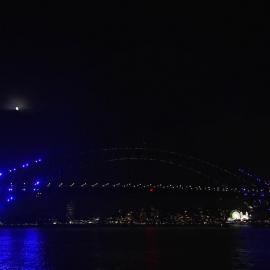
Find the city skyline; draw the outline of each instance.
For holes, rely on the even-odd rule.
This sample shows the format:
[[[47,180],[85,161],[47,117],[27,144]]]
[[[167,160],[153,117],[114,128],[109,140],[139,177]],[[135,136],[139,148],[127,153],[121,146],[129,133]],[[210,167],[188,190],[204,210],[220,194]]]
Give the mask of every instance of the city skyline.
[[[0,269],[55,270],[144,270],[181,269],[268,270],[270,254],[270,174],[269,157],[270,147],[269,64],[270,60],[269,17],[265,4],[253,1],[237,2],[178,1],[174,3],[104,2],[68,3],[22,2],[14,4],[4,3],[0,18]]]

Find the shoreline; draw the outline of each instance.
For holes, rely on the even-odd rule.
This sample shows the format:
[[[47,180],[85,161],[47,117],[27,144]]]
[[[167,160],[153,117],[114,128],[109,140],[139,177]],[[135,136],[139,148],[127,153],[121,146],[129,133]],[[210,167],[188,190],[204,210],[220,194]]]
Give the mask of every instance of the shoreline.
[[[152,224],[146,225],[118,225],[96,224],[79,225],[60,224],[56,224],[58,225],[52,224],[19,224],[1,225],[0,227],[0,231],[1,229],[12,228],[41,228],[39,229],[48,228],[52,228],[57,229],[61,228],[66,229],[66,228],[70,229],[74,228],[75,229],[108,228],[125,228],[129,229],[134,228],[219,228],[221,229],[226,228],[230,228],[253,227],[270,227],[270,223],[263,223],[261,224],[201,224],[195,225],[197,224],[178,225],[174,224],[170,225],[150,225]]]

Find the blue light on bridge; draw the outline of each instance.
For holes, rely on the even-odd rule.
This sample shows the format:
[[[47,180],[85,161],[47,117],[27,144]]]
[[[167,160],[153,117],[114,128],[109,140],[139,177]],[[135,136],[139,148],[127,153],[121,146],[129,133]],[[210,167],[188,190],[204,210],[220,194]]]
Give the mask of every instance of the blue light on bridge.
[[[36,186],[40,185],[40,181],[36,181],[34,184],[34,186]]]
[[[26,168],[29,167],[29,163],[26,163],[22,165],[22,168]]]
[[[11,196],[7,198],[7,202],[9,203],[15,200],[14,196]]]
[[[42,158],[37,158],[39,159],[33,160],[33,161],[21,164],[22,165],[18,168],[23,168],[23,169],[27,168],[31,168],[34,163],[38,164],[39,163],[43,161]],[[7,168],[7,173],[12,173],[17,171],[17,169],[15,166],[14,168],[8,169]],[[0,177],[3,176],[4,173],[2,172],[0,172]]]

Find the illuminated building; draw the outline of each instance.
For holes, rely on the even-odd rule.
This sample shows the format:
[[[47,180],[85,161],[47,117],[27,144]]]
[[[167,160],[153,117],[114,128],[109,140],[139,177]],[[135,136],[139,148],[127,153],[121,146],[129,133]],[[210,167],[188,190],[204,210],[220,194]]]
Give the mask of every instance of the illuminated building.
[[[230,215],[230,216],[227,221],[231,223],[237,222],[241,221],[239,222],[244,222],[249,220],[250,218],[248,213],[247,211],[244,215],[243,212],[237,210],[233,210]]]
[[[66,218],[68,222],[70,222],[74,220],[74,216],[75,208],[73,202],[71,202],[67,204],[66,209]]]

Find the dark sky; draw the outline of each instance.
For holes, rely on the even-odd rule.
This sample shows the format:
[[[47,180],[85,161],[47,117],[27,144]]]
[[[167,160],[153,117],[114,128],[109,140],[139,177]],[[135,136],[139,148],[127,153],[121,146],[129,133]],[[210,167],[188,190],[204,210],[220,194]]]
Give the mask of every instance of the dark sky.
[[[2,124],[0,160],[9,159],[15,160],[22,156],[30,156],[41,152],[55,150],[82,149],[107,145],[146,145],[184,152],[229,167],[246,166],[264,175],[270,175],[269,159],[270,145],[270,112],[268,94],[269,90],[270,34],[268,19],[263,6],[247,1],[242,4],[212,6],[204,2],[199,5],[171,6],[167,4],[160,6],[110,5],[86,7],[80,6],[29,7],[25,6],[4,13],[1,18],[0,43],[0,94],[2,110],[0,116]],[[25,111],[18,114],[5,110],[14,99],[25,106]]]

